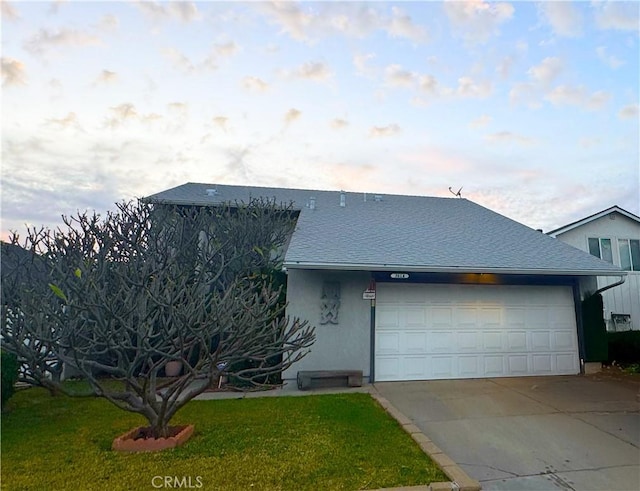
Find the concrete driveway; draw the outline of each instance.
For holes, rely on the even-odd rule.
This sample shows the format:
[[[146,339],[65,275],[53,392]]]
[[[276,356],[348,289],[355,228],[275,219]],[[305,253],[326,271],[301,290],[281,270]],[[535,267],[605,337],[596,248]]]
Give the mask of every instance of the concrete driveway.
[[[565,490],[588,491],[621,490],[640,491],[640,384],[638,380],[609,378],[604,376],[555,376],[461,380],[375,383],[377,390],[410,419],[439,447],[487,490]]]

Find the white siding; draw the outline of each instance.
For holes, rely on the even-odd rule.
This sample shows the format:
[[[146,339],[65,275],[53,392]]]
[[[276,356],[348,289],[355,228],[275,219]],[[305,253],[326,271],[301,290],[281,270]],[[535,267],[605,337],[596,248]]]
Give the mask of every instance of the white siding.
[[[588,252],[588,238],[611,238],[614,264],[620,267],[620,257],[617,239],[640,239],[640,223],[616,212],[608,215],[558,235],[557,238],[581,250]],[[640,331],[640,272],[628,272],[627,278],[624,284],[603,292],[605,316],[608,329],[613,329],[611,321],[611,313],[631,315],[632,329]],[[617,281],[619,277],[598,277],[598,289]]]

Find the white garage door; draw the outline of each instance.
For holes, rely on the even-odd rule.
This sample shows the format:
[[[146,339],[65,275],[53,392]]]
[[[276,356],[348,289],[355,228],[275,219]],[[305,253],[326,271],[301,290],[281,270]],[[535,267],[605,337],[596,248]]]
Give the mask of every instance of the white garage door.
[[[378,283],[376,306],[375,379],[381,381],[474,378],[508,376],[574,374],[579,373],[576,321],[571,287],[560,286],[435,285]]]

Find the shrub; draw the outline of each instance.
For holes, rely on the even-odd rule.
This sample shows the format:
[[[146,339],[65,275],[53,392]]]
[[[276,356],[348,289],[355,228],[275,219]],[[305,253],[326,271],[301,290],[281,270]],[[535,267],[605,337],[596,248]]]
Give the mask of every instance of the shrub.
[[[0,356],[1,384],[1,406],[3,409],[6,403],[14,393],[15,389],[14,385],[18,378],[18,361],[16,355],[14,354],[1,351]]]
[[[640,363],[640,331],[625,331],[623,332],[611,332],[607,334],[608,340],[608,347],[609,355],[608,359],[610,363],[614,361],[618,363]]]

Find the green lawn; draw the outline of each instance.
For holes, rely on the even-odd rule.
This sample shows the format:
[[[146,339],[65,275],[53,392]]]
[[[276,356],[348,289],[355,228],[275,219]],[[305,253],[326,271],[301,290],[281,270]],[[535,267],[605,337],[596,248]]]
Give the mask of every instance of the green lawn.
[[[65,490],[138,490],[151,489],[161,481],[153,476],[177,476],[185,489],[189,478],[193,490],[202,482],[200,489],[240,490],[361,489],[423,484],[447,479],[400,427],[368,394],[350,394],[209,401],[191,401],[171,423],[195,423],[195,435],[182,447],[164,452],[143,454],[117,454],[109,448],[114,437],[145,422],[141,417],[119,410],[104,400],[95,398],[50,397],[46,391],[33,388],[15,393],[2,417],[1,467],[2,489]]]

